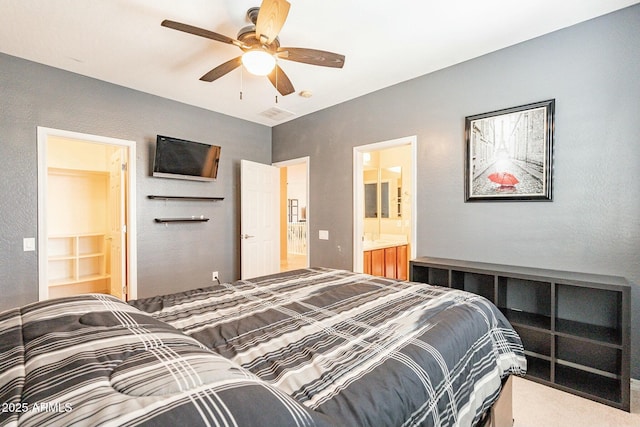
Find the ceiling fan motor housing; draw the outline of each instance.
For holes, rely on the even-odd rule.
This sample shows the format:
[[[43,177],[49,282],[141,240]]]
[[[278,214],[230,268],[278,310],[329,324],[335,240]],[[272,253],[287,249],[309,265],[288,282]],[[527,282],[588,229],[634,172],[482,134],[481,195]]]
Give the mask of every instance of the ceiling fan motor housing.
[[[255,25],[251,25],[242,28],[237,35],[237,39],[247,46],[251,48],[262,45],[265,48],[273,54],[280,46],[280,41],[278,37],[269,45],[263,45],[256,37],[256,30]],[[247,48],[242,50],[248,50]]]

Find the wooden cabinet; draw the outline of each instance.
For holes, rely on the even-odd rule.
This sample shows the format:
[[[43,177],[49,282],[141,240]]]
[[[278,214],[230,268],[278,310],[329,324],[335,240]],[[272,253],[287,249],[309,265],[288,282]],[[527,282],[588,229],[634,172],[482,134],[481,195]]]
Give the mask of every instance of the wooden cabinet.
[[[522,339],[528,364],[527,378],[627,411],[630,411],[630,286],[624,278],[619,277],[441,259],[425,257],[410,261],[411,280],[469,291],[484,296],[499,307]]]
[[[363,271],[366,274],[372,274],[371,267],[372,269],[372,251],[364,251],[363,256],[363,260],[364,264]]]
[[[369,268],[370,274],[377,276],[384,276],[384,249],[379,249],[371,251],[371,265]]]
[[[396,278],[402,280],[408,280],[408,245],[397,246],[397,258],[396,256],[397,261],[396,266]]]
[[[391,247],[383,249],[384,253],[384,277],[391,278],[396,278],[397,254],[397,247],[393,246],[395,247]]]
[[[400,245],[366,251],[364,251],[364,273],[376,276],[405,280],[407,279],[408,259],[408,245]]]

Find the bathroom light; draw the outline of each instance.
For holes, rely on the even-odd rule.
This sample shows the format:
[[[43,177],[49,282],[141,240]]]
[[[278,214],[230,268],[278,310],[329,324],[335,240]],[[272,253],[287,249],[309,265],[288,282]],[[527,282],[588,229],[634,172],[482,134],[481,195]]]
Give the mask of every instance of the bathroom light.
[[[262,76],[269,74],[275,66],[276,62],[275,57],[262,49],[254,49],[246,52],[242,55],[242,63],[249,72],[255,75]]]

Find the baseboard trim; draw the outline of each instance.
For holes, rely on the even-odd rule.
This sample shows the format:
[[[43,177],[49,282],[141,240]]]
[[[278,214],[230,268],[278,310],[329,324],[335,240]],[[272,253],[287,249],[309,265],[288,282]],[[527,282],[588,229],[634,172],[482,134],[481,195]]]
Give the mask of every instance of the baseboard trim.
[[[640,392],[640,379],[633,379],[633,377],[630,381],[630,387],[632,391],[636,391]]]

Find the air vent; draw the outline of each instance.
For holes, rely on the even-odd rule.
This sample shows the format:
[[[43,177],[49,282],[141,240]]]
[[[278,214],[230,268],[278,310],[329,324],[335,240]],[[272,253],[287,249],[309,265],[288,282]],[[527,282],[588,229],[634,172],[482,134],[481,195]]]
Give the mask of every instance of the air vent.
[[[259,114],[275,121],[280,121],[291,117],[295,115],[295,113],[274,106],[274,107],[267,109]]]

